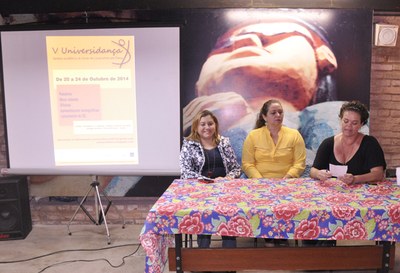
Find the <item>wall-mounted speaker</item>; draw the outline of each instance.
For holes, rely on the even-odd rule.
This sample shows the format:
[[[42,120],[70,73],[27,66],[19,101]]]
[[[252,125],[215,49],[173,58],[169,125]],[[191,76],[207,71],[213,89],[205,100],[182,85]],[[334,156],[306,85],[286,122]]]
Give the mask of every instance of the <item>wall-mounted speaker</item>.
[[[395,25],[381,24],[375,24],[375,45],[378,46],[387,46],[392,47],[396,46],[398,31],[399,26]]]
[[[1,177],[0,180],[0,240],[24,239],[32,229],[32,224],[29,200],[29,195],[27,177],[25,176],[11,176],[9,177]]]

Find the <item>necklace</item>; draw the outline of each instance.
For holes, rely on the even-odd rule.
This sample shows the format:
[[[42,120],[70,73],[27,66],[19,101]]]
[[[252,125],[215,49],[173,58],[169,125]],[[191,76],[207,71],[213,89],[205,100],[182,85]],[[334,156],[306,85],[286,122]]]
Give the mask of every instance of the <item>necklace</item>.
[[[212,178],[213,172],[214,174],[215,166],[215,154],[214,149],[209,150],[203,149],[207,160],[207,177]],[[213,156],[211,157],[213,158],[212,169],[211,169],[210,165],[211,167],[210,157],[209,153],[212,153]]]

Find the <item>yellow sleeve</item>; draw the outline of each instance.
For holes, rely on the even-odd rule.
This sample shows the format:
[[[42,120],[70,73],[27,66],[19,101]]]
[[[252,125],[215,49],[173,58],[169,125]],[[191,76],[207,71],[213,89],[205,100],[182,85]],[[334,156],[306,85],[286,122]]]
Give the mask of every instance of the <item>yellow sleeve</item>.
[[[242,151],[242,169],[248,178],[262,178],[262,176],[255,166],[255,147],[253,139],[251,132],[250,133],[246,138],[243,144]]]
[[[292,167],[289,169],[288,174],[293,177],[300,177],[303,173],[305,169],[306,151],[305,144],[304,140],[299,132],[296,129],[294,137],[294,161]]]

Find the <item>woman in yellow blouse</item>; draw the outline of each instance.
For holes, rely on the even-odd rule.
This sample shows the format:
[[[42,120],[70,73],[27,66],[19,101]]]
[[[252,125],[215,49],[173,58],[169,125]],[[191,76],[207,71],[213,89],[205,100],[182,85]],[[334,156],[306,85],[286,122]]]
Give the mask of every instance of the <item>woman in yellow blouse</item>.
[[[249,133],[244,142],[242,152],[242,169],[248,178],[289,178],[300,177],[305,168],[306,151],[304,141],[301,135],[297,130],[286,127],[282,125],[284,114],[283,108],[281,104],[278,100],[269,100],[263,104],[257,119],[255,128]],[[265,246],[282,245],[288,245],[288,241],[284,239],[265,239]]]
[[[255,129],[249,133],[243,145],[242,156],[242,168],[248,178],[291,178],[300,177],[305,168],[306,151],[304,141],[301,135],[297,130],[286,127],[282,125],[284,113],[281,103],[277,100],[266,101],[260,111],[256,124]]]

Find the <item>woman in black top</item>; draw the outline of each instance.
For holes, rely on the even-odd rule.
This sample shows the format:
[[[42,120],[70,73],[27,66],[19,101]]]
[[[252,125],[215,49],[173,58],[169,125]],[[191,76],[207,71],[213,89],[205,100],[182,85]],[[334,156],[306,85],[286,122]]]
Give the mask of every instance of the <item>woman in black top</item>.
[[[359,132],[362,126],[367,123],[369,116],[367,108],[360,101],[352,101],[343,104],[339,114],[342,132],[337,135],[328,138],[323,141],[319,147],[310,173],[310,177],[321,180],[329,179],[332,175],[329,169],[329,164],[339,165],[343,165],[347,166],[347,173],[337,178],[347,184],[355,184],[381,181],[384,177],[384,172],[386,165],[383,151],[377,140],[373,136],[365,135]]]

